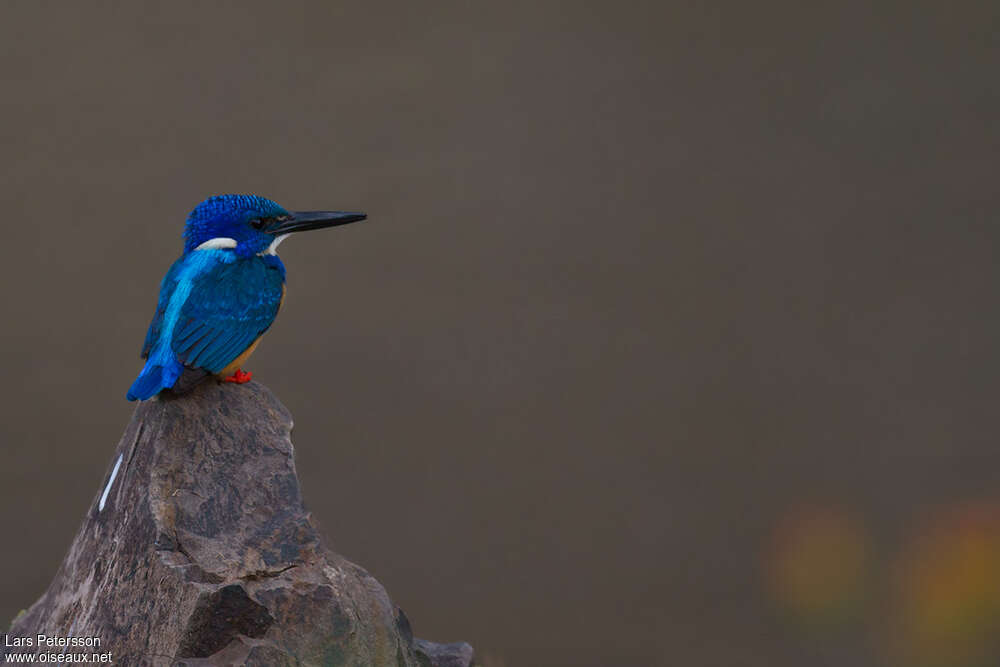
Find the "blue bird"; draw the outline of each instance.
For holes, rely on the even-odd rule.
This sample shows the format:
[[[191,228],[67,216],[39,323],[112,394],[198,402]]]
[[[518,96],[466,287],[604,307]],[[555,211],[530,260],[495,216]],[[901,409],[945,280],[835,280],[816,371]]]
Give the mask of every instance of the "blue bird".
[[[253,195],[220,195],[205,200],[188,215],[184,233],[184,252],[171,266],[162,281],[157,306],[142,349],[145,366],[128,391],[127,400],[145,400],[168,388],[182,394],[210,374],[237,384],[249,381],[251,374],[241,369],[275,319],[285,294],[285,268],[275,250],[290,233],[342,225],[366,219],[366,214],[338,211],[289,212],[271,200]]]

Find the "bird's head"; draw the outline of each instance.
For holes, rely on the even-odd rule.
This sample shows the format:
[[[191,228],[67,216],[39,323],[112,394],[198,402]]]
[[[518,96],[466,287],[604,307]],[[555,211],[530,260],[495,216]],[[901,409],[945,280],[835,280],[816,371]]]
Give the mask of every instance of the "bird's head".
[[[362,213],[334,211],[289,212],[273,201],[259,196],[230,194],[210,197],[198,205],[188,216],[184,233],[185,243],[185,253],[204,248],[229,248],[246,257],[268,252],[273,253],[281,241],[290,233],[341,225],[366,219],[366,215]]]

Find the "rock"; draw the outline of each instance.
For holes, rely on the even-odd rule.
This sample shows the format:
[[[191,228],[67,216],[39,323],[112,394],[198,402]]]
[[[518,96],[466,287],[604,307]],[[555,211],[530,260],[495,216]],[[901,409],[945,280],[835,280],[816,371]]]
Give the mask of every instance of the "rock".
[[[466,644],[440,645],[414,639],[406,616],[394,606],[384,588],[367,571],[325,548],[309,513],[305,510],[294,465],[290,414],[266,388],[257,383],[237,385],[206,382],[189,394],[140,403],[114,455],[111,466],[68,553],[47,592],[12,624],[8,637],[34,637],[39,633],[63,637],[100,638],[100,646],[86,651],[112,652],[115,665],[256,665],[463,666],[472,665],[472,649]],[[83,649],[1,648],[0,652],[75,652]]]
[[[435,667],[468,667],[473,664],[474,651],[471,645],[463,642],[447,644],[437,644],[416,638],[415,643],[418,656],[426,660],[428,665]]]

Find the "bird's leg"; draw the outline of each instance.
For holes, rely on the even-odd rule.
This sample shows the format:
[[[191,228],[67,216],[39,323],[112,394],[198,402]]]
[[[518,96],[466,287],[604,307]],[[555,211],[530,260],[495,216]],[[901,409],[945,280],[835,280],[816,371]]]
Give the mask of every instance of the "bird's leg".
[[[252,373],[248,371],[244,371],[238,368],[233,374],[233,375],[223,378],[223,382],[230,382],[240,384],[248,383],[252,377]]]

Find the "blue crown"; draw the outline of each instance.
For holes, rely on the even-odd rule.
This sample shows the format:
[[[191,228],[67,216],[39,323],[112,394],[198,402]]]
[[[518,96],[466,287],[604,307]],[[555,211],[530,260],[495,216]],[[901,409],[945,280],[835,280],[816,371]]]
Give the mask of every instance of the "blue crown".
[[[249,231],[246,224],[250,220],[256,218],[268,218],[288,215],[287,211],[274,201],[257,195],[228,194],[210,197],[197,205],[188,216],[184,232],[185,244],[184,252],[190,252],[209,239],[226,236],[243,242]]]

